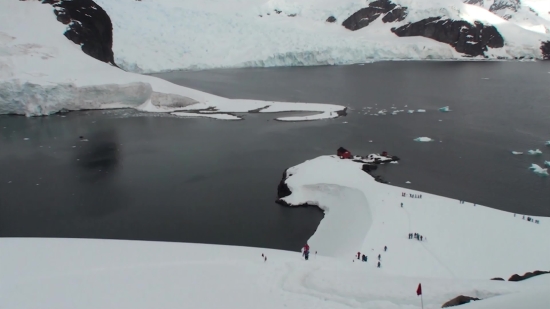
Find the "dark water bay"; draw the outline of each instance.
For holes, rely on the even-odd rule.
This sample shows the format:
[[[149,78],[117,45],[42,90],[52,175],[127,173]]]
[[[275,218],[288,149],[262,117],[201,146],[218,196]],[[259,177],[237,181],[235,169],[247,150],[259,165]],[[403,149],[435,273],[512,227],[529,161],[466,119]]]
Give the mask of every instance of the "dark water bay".
[[[550,62],[386,62],[358,66],[212,70],[197,72],[175,72],[156,75],[172,82],[232,98],[333,103],[349,106],[348,117],[314,122],[283,123],[272,120],[276,115],[244,114],[245,121],[230,122],[205,119],[184,119],[125,110],[73,112],[63,115],[35,118],[0,116],[0,236],[79,237],[179,241],[254,246],[297,250],[315,230],[323,214],[314,208],[289,209],[275,204],[277,186],[284,169],[319,155],[332,154],[341,145],[358,154],[387,151],[403,158],[399,165],[381,166],[378,173],[393,184],[477,203],[504,210],[534,215],[550,216],[550,179],[538,177],[527,169],[533,163],[543,165],[544,160],[550,160],[550,148],[544,144],[550,137]],[[398,109],[427,109],[426,113],[375,116],[365,115],[366,108],[391,110],[392,105]],[[511,155],[511,150],[524,151],[537,148],[545,152],[539,157]],[[421,136],[433,137],[437,142],[417,143],[412,140]],[[439,113],[437,108],[448,105],[453,112]],[[89,141],[78,141],[82,135]]]

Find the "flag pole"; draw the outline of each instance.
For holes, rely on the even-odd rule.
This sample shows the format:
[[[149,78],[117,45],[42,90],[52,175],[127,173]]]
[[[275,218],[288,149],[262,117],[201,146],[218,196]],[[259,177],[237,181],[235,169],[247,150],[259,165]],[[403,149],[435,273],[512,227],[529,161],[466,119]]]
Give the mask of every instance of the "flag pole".
[[[421,303],[422,309],[423,309],[423,296],[421,293],[420,297],[421,295]]]

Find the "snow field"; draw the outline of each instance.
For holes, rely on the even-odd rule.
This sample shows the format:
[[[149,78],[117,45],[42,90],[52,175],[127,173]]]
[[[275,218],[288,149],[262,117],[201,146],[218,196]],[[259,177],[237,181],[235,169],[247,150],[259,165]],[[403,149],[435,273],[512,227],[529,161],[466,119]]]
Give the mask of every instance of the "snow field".
[[[3,238],[0,242],[0,269],[2,273],[3,308],[162,308],[270,308],[420,308],[420,301],[415,292],[417,284],[422,281],[425,309],[440,308],[444,302],[461,294],[482,298],[498,296],[491,301],[506,297],[520,299],[525,295],[531,300],[542,300],[539,304],[528,308],[544,308],[548,293],[540,293],[550,288],[550,275],[545,275],[517,283],[486,280],[431,278],[417,278],[389,275],[382,269],[368,268],[364,263],[313,255],[307,262],[302,259],[300,253],[257,248],[176,243],[83,239]],[[265,263],[260,254],[265,254],[269,259]],[[482,308],[500,309],[504,308],[495,306]]]

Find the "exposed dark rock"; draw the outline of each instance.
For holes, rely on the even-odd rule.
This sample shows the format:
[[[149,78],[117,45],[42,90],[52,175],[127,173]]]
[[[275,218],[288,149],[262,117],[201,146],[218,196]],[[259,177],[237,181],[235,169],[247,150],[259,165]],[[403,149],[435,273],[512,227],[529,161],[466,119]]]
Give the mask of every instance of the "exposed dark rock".
[[[499,277],[494,277],[496,278],[492,278],[489,280],[502,281],[506,281],[504,279]]]
[[[467,0],[465,1],[464,2],[464,3],[476,5],[483,6],[484,4],[484,0]]]
[[[289,17],[294,17],[298,15],[295,13],[291,14],[286,15]]]
[[[274,12],[275,10],[276,14],[280,14],[282,11],[275,9]]]
[[[399,6],[388,0],[376,0],[378,1],[371,2],[368,7],[360,9],[345,20],[342,25],[348,29],[354,31],[365,27],[378,18],[382,14],[391,15],[389,16],[384,16],[383,21],[386,22],[400,21],[404,19],[407,13],[406,12],[407,8]]]
[[[327,22],[332,23],[336,22],[336,18],[333,16],[329,16],[326,21]]]
[[[515,282],[524,280],[540,275],[545,274],[549,274],[550,272],[550,271],[540,271],[539,270],[532,272],[528,272],[521,276],[517,274],[512,275],[508,280],[509,281],[513,281]]]
[[[498,11],[500,10],[509,9],[515,12],[519,11],[518,10],[521,6],[521,1],[519,0],[495,0],[493,4],[490,6],[489,10],[492,12]]]
[[[474,22],[473,25],[468,22],[460,20],[443,19],[440,17],[432,17],[417,22],[408,24],[397,28],[392,28],[392,32],[400,37],[421,36],[429,38],[451,45],[456,51],[471,56],[482,56],[488,47],[495,48],[499,48],[504,46],[504,40],[498,31],[494,26],[486,26],[479,22]]]
[[[385,15],[382,19],[384,23],[394,22],[397,21],[401,21],[405,19],[407,15],[407,7],[405,7],[397,6]]]
[[[57,17],[57,20],[64,24],[68,25],[68,29],[64,34],[68,39],[81,46],[83,52],[96,59],[116,66],[112,49],[113,40],[112,31],[112,24],[108,15],[101,7],[91,0],[79,0],[75,1],[67,0],[43,0],[42,3],[51,4],[54,8],[54,12]]]
[[[542,58],[545,60],[550,60],[550,41],[545,41],[547,42],[542,42],[541,47],[542,54]]]
[[[442,305],[442,308],[453,307],[451,306],[456,306],[468,303],[471,301],[476,301],[481,299],[477,298],[466,296],[461,295],[447,302]]]
[[[288,176],[287,175],[287,170],[285,170],[283,174],[282,180],[280,182],[277,189],[277,193],[278,199],[280,199],[288,196],[292,193],[288,187],[285,182]]]

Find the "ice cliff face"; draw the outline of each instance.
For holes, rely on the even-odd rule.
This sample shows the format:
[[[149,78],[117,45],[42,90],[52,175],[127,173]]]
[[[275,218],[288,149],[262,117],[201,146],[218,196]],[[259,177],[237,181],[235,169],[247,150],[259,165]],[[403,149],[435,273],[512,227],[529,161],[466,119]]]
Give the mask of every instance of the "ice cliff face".
[[[101,61],[109,63],[116,66],[112,49],[113,41],[112,25],[110,17],[101,7],[91,0],[43,0],[43,3],[52,5],[58,21],[68,26],[67,30],[64,34],[67,38],[76,44],[81,45],[82,51],[92,57]]]

